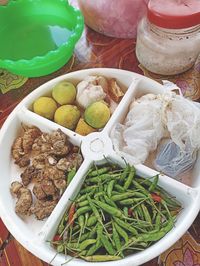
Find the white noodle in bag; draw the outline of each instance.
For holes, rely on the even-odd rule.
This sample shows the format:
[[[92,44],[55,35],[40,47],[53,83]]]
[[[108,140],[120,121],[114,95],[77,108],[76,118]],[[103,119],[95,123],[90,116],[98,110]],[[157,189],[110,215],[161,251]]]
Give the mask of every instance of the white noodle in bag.
[[[196,107],[193,102],[171,92],[167,92],[159,95],[148,94],[136,100],[131,104],[129,112],[123,124],[117,124],[111,133],[115,150],[119,155],[124,157],[128,162],[133,164],[144,163],[150,152],[155,151],[162,138],[168,137],[176,146],[176,153],[169,149],[174,149],[174,145],[162,146],[159,152],[155,165],[157,170],[165,170],[165,173],[174,176],[186,170],[191,168],[196,158],[196,153],[200,146],[200,109]],[[174,162],[176,162],[176,166],[174,169]]]
[[[116,151],[119,155],[123,157],[129,162],[133,164],[136,164],[144,162],[148,156],[149,152],[156,149],[157,146],[164,134],[164,123],[163,125],[160,109],[162,108],[162,104],[161,100],[156,97],[156,95],[148,94],[133,102],[134,103],[130,106],[130,110],[123,124],[117,124],[111,133],[114,146]]]

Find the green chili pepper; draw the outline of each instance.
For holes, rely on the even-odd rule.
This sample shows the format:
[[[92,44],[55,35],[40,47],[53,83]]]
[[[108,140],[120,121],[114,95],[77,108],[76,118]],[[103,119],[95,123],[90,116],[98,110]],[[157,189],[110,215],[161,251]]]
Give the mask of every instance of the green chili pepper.
[[[88,174],[89,177],[93,177],[101,175],[108,172],[110,169],[110,167],[103,167],[103,168],[95,170]]]
[[[166,202],[165,203],[165,199],[164,201],[162,198],[161,203],[164,207],[167,212],[168,217],[171,218],[171,214],[169,210]]]
[[[58,245],[56,249],[58,253],[62,253],[64,251],[64,247],[61,243],[60,245]]]
[[[150,242],[152,241],[156,241],[160,239],[168,232],[172,229],[174,224],[173,220],[169,220],[166,225],[166,226],[162,228],[158,231],[155,233],[151,233],[151,232],[147,234],[143,234],[139,237],[143,240],[141,241],[146,241]]]
[[[160,230],[161,222],[161,217],[160,213],[157,213],[156,219],[155,222],[155,229],[159,231]]]
[[[149,196],[150,193],[141,185],[135,180],[132,181],[132,182],[134,186],[138,189],[143,192],[144,195]]]
[[[142,203],[141,206],[145,220],[151,224],[152,224],[152,222],[151,217],[148,210],[146,206]]]
[[[85,213],[85,218],[84,216],[85,220],[85,225],[84,226],[88,225],[87,224],[87,222],[89,218],[89,213]]]
[[[131,237],[127,243],[123,246],[122,250],[129,249],[127,248],[131,246],[143,242],[152,242],[160,240],[163,236],[165,236],[167,232],[169,232],[172,228],[174,224],[172,220],[169,220],[166,225],[166,226],[161,229],[158,232],[157,230],[142,234],[141,234],[137,237]]]
[[[89,238],[90,239],[95,237],[93,236],[96,236],[97,231],[96,233],[97,227],[98,226],[94,226],[90,232],[89,233],[88,239]]]
[[[97,193],[94,195],[94,198],[96,198],[100,196],[103,196],[104,195],[104,191],[101,191]]]
[[[83,189],[81,189],[80,194],[84,194],[92,191],[97,188],[99,187],[96,185],[93,186],[89,186]]]
[[[127,244],[129,240],[129,239],[128,235],[125,230],[120,227],[117,223],[114,223],[114,225],[119,235],[124,239]]]
[[[84,223],[85,219],[83,215],[81,215],[78,217],[78,221],[80,228],[83,228],[84,227]]]
[[[79,196],[79,194],[75,201],[76,203],[81,202],[87,199],[87,194],[83,195]]]
[[[117,195],[119,195],[121,193],[117,191],[112,190],[114,191],[112,191],[112,196]]]
[[[125,205],[130,205],[134,204],[143,200],[145,198],[130,198],[128,199],[124,199],[126,200],[119,201],[120,205],[127,206]]]
[[[180,207],[180,203],[175,199],[170,196],[167,192],[163,191],[162,192],[161,190],[160,195],[170,207],[174,207],[175,208]]]
[[[115,245],[115,246],[117,250],[117,251],[121,250],[121,246],[122,248],[119,235],[115,227],[114,223],[112,223],[112,227],[113,231],[112,234],[113,232],[113,238]]]
[[[116,181],[117,180],[111,180],[108,185],[107,188],[107,194],[109,198],[112,196],[112,192],[114,185]]]
[[[140,219],[144,220],[144,217],[143,212],[141,206],[142,205],[138,205],[135,209],[135,210],[138,214],[140,218]]]
[[[154,177],[153,182],[148,178],[144,179],[135,175],[135,168],[128,165],[123,169],[110,165],[106,164],[89,170],[88,175],[80,191],[75,200],[76,208],[73,218],[74,224],[71,228],[67,225],[68,217],[64,215],[59,225],[57,234],[62,231],[59,236],[61,240],[57,242],[55,247],[60,252],[75,255],[89,261],[93,261],[98,262],[119,259],[123,258],[123,251],[126,250],[126,255],[138,250],[142,250],[161,238],[173,227],[175,220],[173,215],[176,215],[181,205],[177,201],[172,199],[170,195],[158,186],[158,175]],[[153,194],[160,198],[159,202],[153,195]],[[106,255],[101,255],[106,249]]]
[[[149,191],[152,192],[156,189],[158,183],[159,177],[159,175],[156,175],[153,182],[151,184],[149,188]]]
[[[96,177],[90,178],[86,180],[88,183],[98,183],[99,181],[103,181],[101,182],[112,179],[116,179],[120,177],[120,174],[116,173],[118,174],[104,174]]]
[[[82,207],[76,210],[74,217],[76,218],[76,217],[80,216],[80,215],[85,213],[89,211],[91,211],[91,207],[89,206],[85,206],[83,207]]]
[[[112,245],[112,244],[109,240],[105,235],[101,235],[101,239],[100,237],[102,243],[104,247],[107,251],[109,254],[110,255],[114,255],[116,252],[113,246]]]
[[[97,226],[97,244],[101,243],[101,237],[103,233],[103,227],[98,221]]]
[[[97,200],[94,200],[95,205],[96,204],[105,211],[110,214],[117,217],[122,218],[123,218],[123,214],[121,210],[113,207],[105,203],[101,202]]]
[[[136,198],[134,197],[138,197],[142,198],[140,197],[145,197],[145,195],[141,193],[136,191],[131,191],[133,192],[124,192],[120,194],[114,195],[110,198],[114,201],[119,201],[132,197]]]
[[[96,225],[97,220],[96,216],[92,216],[88,218],[87,225],[89,227],[94,225],[95,223]]]
[[[89,196],[87,196],[87,198],[89,202],[89,204],[95,216],[100,223],[102,223],[102,220],[100,215],[96,207],[93,203],[93,202]]]
[[[119,256],[103,255],[95,255],[91,256],[87,256],[87,257],[82,256],[80,257],[87,261],[92,262],[99,262],[114,261],[119,260],[122,258]]]
[[[103,187],[105,188],[103,189],[105,194],[107,191],[107,189],[108,185],[106,184],[105,183]]]
[[[119,219],[119,218],[114,217],[115,222],[121,227],[130,232],[134,235],[138,235],[138,233],[136,229],[128,223],[124,222],[124,221]]]
[[[136,172],[134,167],[132,165],[130,168],[130,172],[126,181],[125,182],[124,186],[124,190],[127,190],[131,184],[133,179],[135,175],[135,171]]]
[[[90,192],[85,194],[78,197],[75,201],[77,203],[84,201],[87,199],[87,194],[90,196],[91,196],[95,193],[96,189],[93,189],[93,191],[90,191]]]
[[[88,200],[87,200],[77,203],[77,206],[80,207],[88,206],[89,205]]]
[[[117,191],[121,193],[125,192],[125,189],[121,186],[119,184],[115,184],[114,187]]]
[[[144,186],[146,186],[150,187],[152,183],[149,179],[145,178],[146,179],[139,177],[141,178],[137,178],[136,181],[140,184]]]
[[[123,172],[120,177],[120,181],[119,179],[120,184],[124,182],[126,179],[130,171],[130,166],[131,165],[127,164],[123,171]]]
[[[97,253],[98,249],[102,247],[102,243],[99,241],[98,243],[96,242],[97,243],[90,247],[90,248],[86,254],[86,256],[92,256],[96,251]]]
[[[128,211],[128,207],[124,207],[123,210],[124,215],[127,217],[129,216]]]
[[[67,178],[67,184],[68,186],[74,177],[76,173],[76,169],[74,168],[68,173]]]
[[[82,234],[82,236],[80,238],[80,242],[82,242],[87,239],[89,239],[89,232]]]
[[[115,201],[113,201],[106,195],[104,195],[105,200],[108,205],[109,203],[109,205],[114,207],[117,208],[117,205],[113,202]]]
[[[93,244],[96,243],[96,239],[88,239],[84,241],[79,245],[79,249],[82,251],[85,250],[88,246]]]

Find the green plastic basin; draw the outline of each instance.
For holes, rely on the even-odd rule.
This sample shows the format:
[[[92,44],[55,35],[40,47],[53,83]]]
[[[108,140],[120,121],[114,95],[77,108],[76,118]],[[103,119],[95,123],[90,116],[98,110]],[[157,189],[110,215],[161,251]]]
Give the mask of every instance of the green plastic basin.
[[[3,68],[15,74],[22,75],[28,77],[35,77],[49,74],[61,68],[70,58],[72,56],[75,45],[81,36],[84,26],[84,21],[81,12],[68,4],[67,0],[11,0],[7,6],[0,6],[0,34],[1,38],[0,45],[0,68]]]

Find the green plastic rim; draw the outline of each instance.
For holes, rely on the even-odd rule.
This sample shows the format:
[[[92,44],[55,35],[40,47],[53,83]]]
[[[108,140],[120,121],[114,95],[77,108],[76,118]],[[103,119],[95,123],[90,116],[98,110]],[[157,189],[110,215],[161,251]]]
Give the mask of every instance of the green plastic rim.
[[[0,59],[0,67],[9,71],[15,74],[27,77],[37,77],[47,75],[57,70],[67,63],[73,54],[74,48],[81,36],[84,28],[84,20],[82,15],[80,11],[69,5],[68,1],[64,0],[18,0],[16,1],[12,0],[5,6],[0,6],[0,34],[3,27],[5,23],[1,23],[3,21],[10,16],[15,16],[16,21],[20,15],[23,17],[28,15],[29,11],[39,12],[39,15],[42,16],[43,10],[57,10],[56,16],[57,18],[61,17],[61,21],[65,15],[71,18],[70,22],[73,26],[72,31],[66,42],[65,42],[55,50],[52,50],[41,56],[36,56],[31,59],[22,59],[16,60],[4,59]],[[37,45],[37,42],[34,44]],[[49,16],[52,14],[48,14]]]

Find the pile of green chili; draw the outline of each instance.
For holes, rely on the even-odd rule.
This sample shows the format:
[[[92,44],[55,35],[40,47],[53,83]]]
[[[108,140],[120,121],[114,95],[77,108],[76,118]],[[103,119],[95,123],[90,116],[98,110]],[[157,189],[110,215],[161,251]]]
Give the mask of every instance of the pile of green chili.
[[[56,248],[58,252],[81,258],[87,261],[110,261],[122,259],[125,256],[145,249],[163,237],[169,231],[173,228],[176,217],[181,209],[179,202],[158,185],[159,175],[149,178],[142,178],[137,175],[134,167],[127,164],[125,168],[121,168],[117,165],[110,163],[100,166],[94,165],[88,172],[84,183],[79,193],[72,203],[70,208],[63,217],[56,234],[51,244]]]

